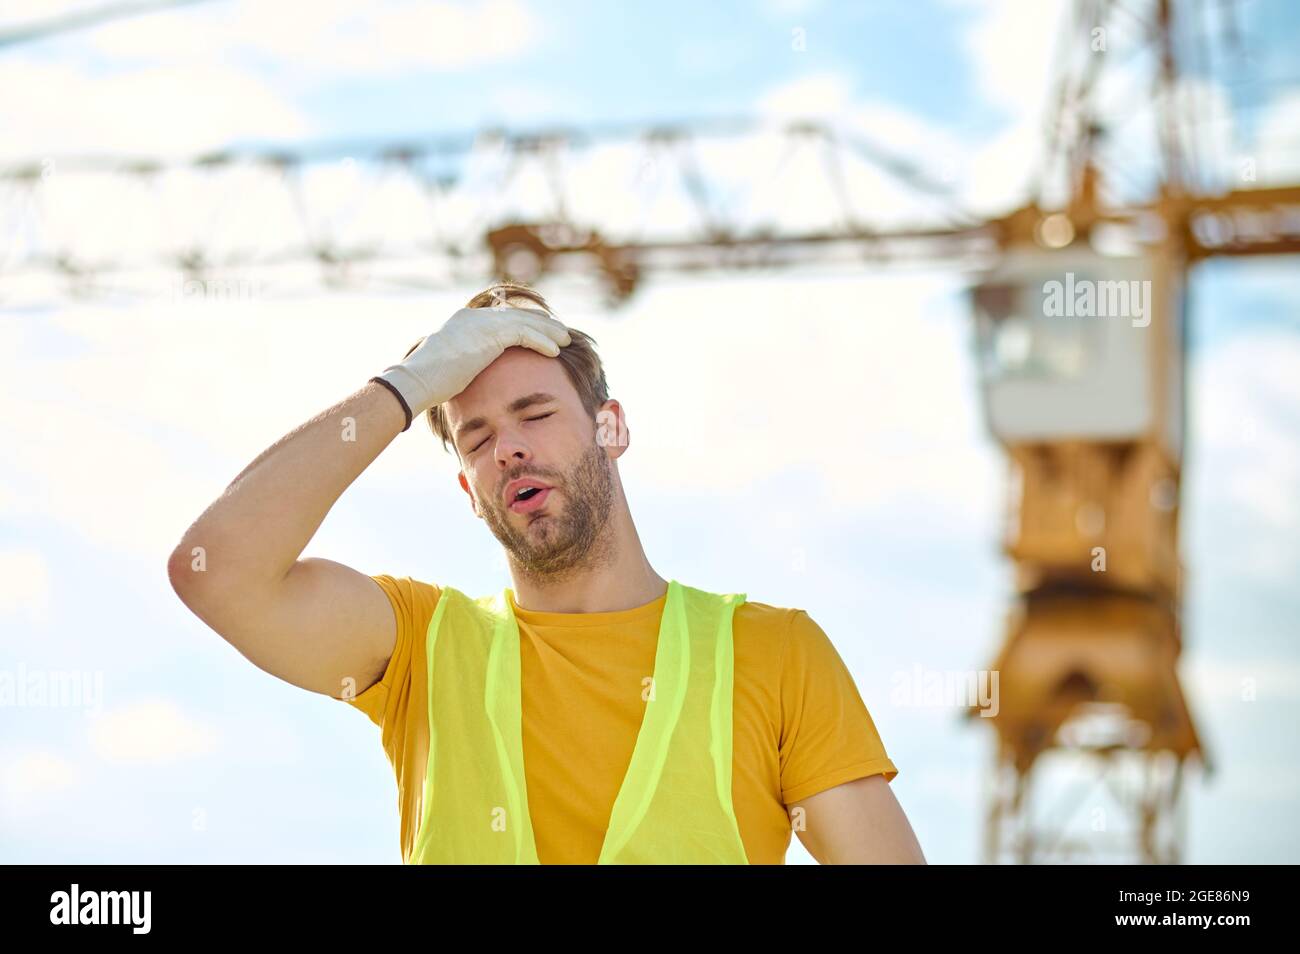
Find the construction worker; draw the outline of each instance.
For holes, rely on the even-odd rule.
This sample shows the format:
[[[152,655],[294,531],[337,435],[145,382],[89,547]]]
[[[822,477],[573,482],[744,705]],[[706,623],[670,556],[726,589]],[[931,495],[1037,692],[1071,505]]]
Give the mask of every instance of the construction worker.
[[[499,283],[487,289],[360,390],[291,432],[255,459],[185,533],[168,564],[172,585],[185,604],[257,666],[295,685],[345,701],[377,724],[399,788],[404,863],[781,864],[794,830],[817,861],[925,863],[920,847],[888,784],[897,774],[849,673],[827,636],[806,612],[750,601],[745,593],[715,593],[658,575],[641,547],[616,464],[631,444],[623,407],[610,397],[592,338],[557,321],[543,296],[526,285]],[[481,596],[406,576],[366,575],[334,561],[299,556],[337,498],[419,414],[459,461],[459,487],[505,551],[513,586]]]

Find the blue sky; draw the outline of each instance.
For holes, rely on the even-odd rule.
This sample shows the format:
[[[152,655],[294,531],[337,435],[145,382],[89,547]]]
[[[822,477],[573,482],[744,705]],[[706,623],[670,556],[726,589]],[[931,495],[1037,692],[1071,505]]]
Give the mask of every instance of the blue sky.
[[[375,728],[361,713],[261,673],[179,604],[166,579],[166,555],[188,525],[246,463],[285,432],[352,391],[478,289],[402,296],[347,293],[288,301],[0,304],[0,447],[0,671],[84,671],[103,675],[101,711],[30,706],[0,708],[0,861],[398,862],[395,786]],[[893,784],[932,862],[975,862],[991,734],[960,723],[951,707],[908,708],[890,700],[896,673],[987,667],[999,640],[1010,576],[997,548],[1005,463],[981,425],[962,272],[836,271],[650,280],[624,310],[610,314],[562,280],[543,286],[568,322],[596,335],[613,389],[627,405],[634,443],[619,466],[648,556],[661,574],[810,611],[848,663],[900,774]],[[0,51],[0,155],[7,159],[87,154],[190,155],[227,144],[361,139],[561,122],[643,121],[740,114],[846,117],[931,168],[952,170],[965,196],[996,208],[1018,195],[1034,162],[1058,8],[1047,2],[657,4],[627,10],[599,3],[369,4],[328,1],[317,5],[210,3]],[[1297,722],[1300,718],[1300,501],[1299,287],[1293,263],[1207,262],[1193,274],[1183,538],[1189,577],[1183,682],[1219,773],[1189,783],[1188,861],[1297,861]],[[499,548],[464,506],[451,463],[425,431],[412,427],[340,500],[305,553],[485,593],[505,581]],[[1231,102],[1243,111],[1216,173],[1225,182],[1243,154],[1279,180],[1298,168],[1300,96],[1293,81],[1198,88],[1203,103]],[[1300,21],[1293,5],[1241,4],[1252,75],[1285,80]],[[0,4],[0,26],[66,8],[69,4]],[[809,405],[829,410],[806,432]],[[810,860],[795,839],[788,860]]]

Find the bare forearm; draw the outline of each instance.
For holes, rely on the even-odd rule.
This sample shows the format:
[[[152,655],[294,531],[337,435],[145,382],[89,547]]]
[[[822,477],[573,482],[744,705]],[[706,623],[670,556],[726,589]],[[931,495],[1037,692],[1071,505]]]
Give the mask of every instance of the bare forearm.
[[[926,864],[921,847],[902,808],[881,773],[846,782],[802,800],[804,827],[799,832],[800,840],[820,864]]]
[[[380,384],[369,383],[355,393],[296,428],[255,458],[187,530],[177,548],[177,557],[189,562],[200,547],[207,582],[225,581],[243,586],[254,582],[277,583],[289,572],[337,499],[402,430],[406,418],[396,398]]]

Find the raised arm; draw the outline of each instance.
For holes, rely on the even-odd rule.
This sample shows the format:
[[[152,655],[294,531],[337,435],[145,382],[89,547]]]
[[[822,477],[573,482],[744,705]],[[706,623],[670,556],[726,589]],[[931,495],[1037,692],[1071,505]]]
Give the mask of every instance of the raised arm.
[[[530,308],[461,309],[401,361],[351,395],[289,433],[253,460],[186,531],[167,562],[170,582],[185,605],[259,668],[299,687],[340,698],[350,691],[359,694],[382,677],[397,639],[395,616],[382,589],[367,575],[331,560],[299,557],[340,495],[421,412],[454,396],[509,346],[526,346],[553,357],[570,339],[562,323]]]
[[[298,558],[336,500],[405,426],[405,413],[394,394],[373,381],[280,439],[248,465],[187,530],[168,561],[169,578],[178,596],[198,616],[258,667],[301,688],[341,697],[346,686],[359,693],[381,678],[396,641],[396,621],[385,594],[369,576],[330,560]]]

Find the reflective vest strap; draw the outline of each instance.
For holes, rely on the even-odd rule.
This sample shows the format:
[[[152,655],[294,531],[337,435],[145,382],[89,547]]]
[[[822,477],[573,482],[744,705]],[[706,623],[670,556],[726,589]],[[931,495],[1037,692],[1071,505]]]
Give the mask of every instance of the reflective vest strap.
[[[744,602],[744,594],[715,595],[671,581],[656,655],[653,698],[646,701],[646,711],[623,789],[616,802],[599,863],[608,864],[748,864],[732,803],[732,697],[734,669],[732,621],[735,607]]]
[[[425,773],[422,786],[421,805],[421,819],[411,853],[405,863],[412,864],[431,863],[430,843],[432,831],[431,817],[434,808],[432,784],[437,768],[435,761],[438,751],[438,728],[433,716],[434,661],[437,635],[442,617],[451,601],[449,595],[453,589],[444,587],[426,630],[426,675],[427,721],[429,734]]]
[[[506,819],[511,821],[506,830],[513,843],[515,864],[537,864],[527,800],[522,741],[522,682],[520,640],[517,624],[502,594],[480,603],[486,603],[494,622],[484,690],[484,709],[492,727],[498,771],[506,797]]]
[[[686,610],[679,585],[671,580],[661,623],[650,690],[646,699],[642,724],[622,787],[616,799],[598,863],[604,864],[615,863],[645,818],[661,778],[688,691],[692,648],[688,633]]]
[[[511,613],[500,614],[499,597],[474,600],[452,587],[443,587],[429,626],[426,645],[426,682],[429,746],[422,796],[421,822],[409,863],[432,864],[538,864],[528,808],[522,751],[522,720],[520,693],[519,633]]]
[[[711,729],[710,746],[716,770],[714,774],[718,800],[741,848],[742,858],[744,851],[732,800],[734,711],[733,704],[734,676],[734,655],[733,628],[734,608],[745,601],[745,594],[729,594],[721,597],[719,608],[715,615],[717,631],[715,645],[714,683],[710,716]]]

